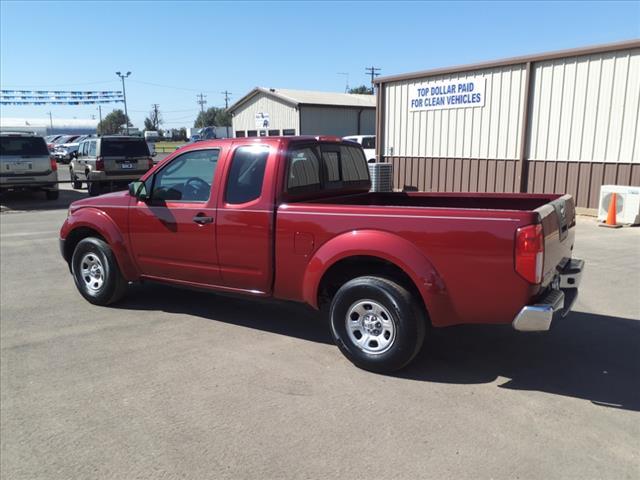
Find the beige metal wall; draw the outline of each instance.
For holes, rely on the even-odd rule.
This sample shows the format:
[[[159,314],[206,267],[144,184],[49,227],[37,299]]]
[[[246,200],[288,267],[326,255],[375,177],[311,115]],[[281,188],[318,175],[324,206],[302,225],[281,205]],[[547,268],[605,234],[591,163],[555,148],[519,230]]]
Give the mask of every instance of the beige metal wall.
[[[640,49],[631,50],[546,61],[535,64],[533,71],[533,91],[531,109],[529,146],[527,156],[531,160],[593,162],[611,162],[638,163],[640,159],[640,136],[638,131],[640,92]]]
[[[304,105],[300,107],[301,111],[301,117],[300,132],[304,135],[332,135],[341,136],[354,135],[358,134],[358,117],[360,114],[360,130],[359,134],[366,135],[371,135],[375,133],[375,108],[339,107],[327,107]]]
[[[238,130],[256,130],[255,117],[255,113],[268,113],[270,117],[270,124],[269,129],[295,129],[295,133],[299,134],[300,130],[298,109],[278,99],[260,93],[236,110],[232,120],[232,125],[234,133]]]
[[[383,155],[442,158],[517,159],[520,147],[520,129],[524,105],[525,83],[525,65],[516,65],[473,72],[468,72],[430,77],[426,79],[403,81],[384,84],[385,92],[383,111],[384,121]],[[414,112],[409,111],[409,90],[419,85],[427,85],[447,81],[477,80],[485,78],[485,107],[474,107]]]
[[[640,185],[640,49],[636,41],[631,47],[615,46],[610,50],[597,47],[566,55],[555,54],[518,59],[512,64],[506,61],[465,70],[461,68],[451,73],[440,71],[425,76],[411,75],[394,77],[381,84],[378,117],[379,151],[383,160],[394,164],[395,188],[413,186],[425,191],[453,191],[559,193],[572,193],[580,207],[597,208],[600,187],[604,184]],[[408,109],[408,89],[419,84],[479,77],[486,77],[486,106],[414,113]],[[527,79],[527,65],[531,72]]]

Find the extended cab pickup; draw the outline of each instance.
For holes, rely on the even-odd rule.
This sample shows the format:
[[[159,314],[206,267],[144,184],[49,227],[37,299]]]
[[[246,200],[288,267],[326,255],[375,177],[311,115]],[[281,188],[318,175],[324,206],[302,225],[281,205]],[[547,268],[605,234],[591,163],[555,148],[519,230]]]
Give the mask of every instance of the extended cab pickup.
[[[149,280],[196,288],[302,302],[316,309],[327,307],[331,333],[340,350],[357,366],[374,371],[394,371],[408,364],[420,350],[428,327],[483,323],[508,324],[521,331],[548,331],[554,318],[567,313],[576,297],[584,262],[572,258],[576,215],[572,196],[553,194],[407,193],[371,193],[367,162],[359,145],[331,137],[271,137],[202,141],[177,150],[124,191],[73,202],[60,233],[61,254],[68,263],[79,292],[91,303],[105,306],[122,298],[129,282]]]

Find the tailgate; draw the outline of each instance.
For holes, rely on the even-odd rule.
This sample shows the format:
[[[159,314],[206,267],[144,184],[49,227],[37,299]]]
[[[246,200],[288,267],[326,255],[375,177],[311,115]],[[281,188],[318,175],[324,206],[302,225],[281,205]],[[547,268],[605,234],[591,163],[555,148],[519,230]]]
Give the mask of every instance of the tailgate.
[[[543,227],[544,241],[544,261],[542,286],[545,286],[552,282],[557,273],[571,258],[574,243],[575,227],[575,206],[573,197],[567,194],[540,207],[535,210]]]

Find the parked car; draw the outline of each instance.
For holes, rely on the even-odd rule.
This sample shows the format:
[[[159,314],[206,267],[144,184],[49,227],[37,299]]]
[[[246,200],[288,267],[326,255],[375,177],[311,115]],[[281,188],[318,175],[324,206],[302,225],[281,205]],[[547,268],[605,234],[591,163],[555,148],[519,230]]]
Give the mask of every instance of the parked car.
[[[426,193],[371,193],[366,159],[360,146],[334,137],[265,137],[202,141],[174,152],[123,192],[73,202],[60,233],[60,247],[80,293],[91,303],[106,306],[124,297],[128,282],[151,280],[193,288],[301,302],[328,311],[331,335],[342,352],[357,366],[377,372],[394,371],[408,364],[421,349],[428,327],[483,323],[510,324],[518,331],[543,331],[573,306],[584,262],[572,258],[575,229],[575,207],[571,195],[548,194]]]
[[[50,152],[52,152],[59,146],[63,144],[70,143],[72,142],[80,136],[78,135],[62,135],[50,143],[46,144]]]
[[[107,188],[126,186],[131,181],[137,179],[153,166],[153,159],[146,142],[143,137],[133,136],[104,136],[95,138],[88,138],[81,142],[78,149],[69,165],[71,180],[75,189],[82,188],[82,183],[86,182],[90,195],[97,195]]]
[[[74,153],[78,150],[80,142],[90,137],[90,135],[83,135],[78,137],[74,140],[70,142],[55,146],[52,153],[55,159],[59,162],[65,164],[69,164],[74,155]]]
[[[0,136],[0,190],[30,190],[45,191],[47,200],[55,200],[59,197],[57,164],[50,155],[43,137],[25,133],[18,133],[2,132]]]
[[[364,152],[368,163],[376,163],[375,142],[375,135],[355,135],[353,136],[346,136],[342,138],[345,140],[352,141],[358,143],[362,146]]]

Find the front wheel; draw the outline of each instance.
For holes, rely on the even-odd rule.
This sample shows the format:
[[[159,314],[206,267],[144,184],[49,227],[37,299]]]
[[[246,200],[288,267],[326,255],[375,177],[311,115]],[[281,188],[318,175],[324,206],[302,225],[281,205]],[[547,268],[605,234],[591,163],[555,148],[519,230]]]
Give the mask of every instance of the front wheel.
[[[367,276],[354,279],[344,284],[334,296],[330,311],[331,332],[335,342],[343,354],[355,365],[366,370],[382,373],[392,372],[402,368],[412,361],[422,347],[426,328],[426,319],[422,307],[406,288],[390,280],[379,277]]]
[[[88,237],[82,240],[77,244],[72,257],[72,273],[76,286],[83,297],[91,303],[103,306],[113,303],[121,299],[125,294],[127,282],[122,276],[113,253],[108,244],[99,238]]]

